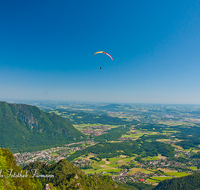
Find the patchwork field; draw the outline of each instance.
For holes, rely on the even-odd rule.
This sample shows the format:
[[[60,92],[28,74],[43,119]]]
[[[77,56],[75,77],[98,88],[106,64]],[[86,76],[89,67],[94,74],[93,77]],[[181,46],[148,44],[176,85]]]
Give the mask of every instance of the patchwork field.
[[[86,157],[79,157],[79,159],[84,158],[85,160],[89,160],[93,163],[91,165],[92,169],[84,169],[83,171],[86,173],[97,173],[105,171],[106,172],[118,172],[122,170],[123,169],[119,168],[120,166],[125,165],[132,160],[133,160],[134,157],[129,157],[122,155],[120,155],[120,156],[107,159],[105,158],[100,161],[97,162],[97,161],[89,159],[92,157],[95,157],[94,154],[90,154]]]
[[[158,170],[160,170],[166,173],[171,173],[169,172],[173,173],[178,172],[176,170],[172,170],[168,169],[158,168]]]
[[[96,131],[101,131],[108,130],[114,128],[119,127],[119,125],[103,125],[99,123],[95,123],[97,124],[81,124],[77,125],[73,124],[74,127],[80,131],[83,132],[86,130],[88,130],[88,134],[87,132],[84,134],[89,135],[91,132],[92,134],[92,131],[89,130],[93,130],[93,133],[98,132]],[[100,128],[97,128],[98,127]]]
[[[147,173],[145,174],[154,173],[152,171],[141,168],[132,168],[129,170],[129,174],[133,175],[138,172]]]
[[[103,148],[97,146],[96,150],[89,149],[84,152],[71,157],[78,162],[80,168],[88,168],[83,170],[86,174],[93,173],[102,173],[106,175],[114,175],[120,177],[126,176],[138,180],[139,178],[144,179],[151,183],[156,184],[163,180],[185,176],[196,172],[199,161],[191,158],[200,151],[200,144],[188,144],[186,140],[190,140],[194,137],[199,139],[200,129],[199,118],[200,108],[184,106],[166,105],[121,105],[117,104],[105,105],[88,105],[84,107],[84,105],[78,105],[74,108],[69,104],[70,110],[55,110],[54,113],[62,116],[71,121],[74,126],[83,133],[87,135],[88,139],[92,140],[96,145],[101,144]],[[141,151],[137,150],[137,146],[129,146],[129,139],[132,144],[137,143]],[[114,145],[104,145],[109,142]],[[117,143],[121,143],[119,150]],[[67,109],[67,105],[61,108]],[[85,144],[84,147],[92,146]],[[75,152],[73,148],[71,154]],[[183,136],[188,137],[184,140]],[[120,154],[126,154],[124,155],[116,156]],[[179,171],[188,171],[186,172],[177,172]],[[56,153],[52,155],[58,156]],[[122,145],[122,142],[127,142]],[[91,154],[92,151],[96,154]],[[114,128],[120,128],[115,130]]]

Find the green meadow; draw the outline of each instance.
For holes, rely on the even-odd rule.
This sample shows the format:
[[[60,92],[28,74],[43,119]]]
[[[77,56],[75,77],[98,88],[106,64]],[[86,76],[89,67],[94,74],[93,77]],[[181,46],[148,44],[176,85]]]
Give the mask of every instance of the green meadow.
[[[145,158],[142,158],[142,160],[147,161],[158,160],[160,159],[156,156],[152,157],[149,156]]]
[[[164,180],[167,179],[172,179],[172,177],[152,177],[146,181],[149,181],[147,182],[159,183],[159,182]]]
[[[193,170],[197,170],[197,167],[189,167]]]
[[[102,159],[102,160],[97,162],[97,161],[89,159],[89,158],[94,156],[90,155],[86,157],[83,158],[89,160],[93,163],[91,165],[92,169],[84,169],[83,171],[88,174],[89,173],[99,173],[104,171],[107,172],[119,172],[123,169],[119,168],[119,167],[123,165],[127,165],[132,159],[133,161],[133,157],[127,157],[122,155],[120,156],[107,159]],[[80,156],[79,158],[81,158]]]
[[[184,172],[169,172],[164,174],[167,174],[165,175],[177,177],[181,177],[189,175],[188,173]]]

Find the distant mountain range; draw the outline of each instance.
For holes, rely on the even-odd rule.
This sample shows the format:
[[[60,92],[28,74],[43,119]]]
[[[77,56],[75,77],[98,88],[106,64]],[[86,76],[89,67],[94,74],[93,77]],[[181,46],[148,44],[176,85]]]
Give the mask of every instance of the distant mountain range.
[[[19,152],[40,150],[51,147],[56,146],[60,146],[68,143],[80,141],[85,139],[85,135],[81,133],[81,132],[74,128],[72,124],[64,118],[55,114],[43,112],[38,107],[22,104],[9,104],[5,102],[0,102],[0,148],[9,148],[13,152]]]

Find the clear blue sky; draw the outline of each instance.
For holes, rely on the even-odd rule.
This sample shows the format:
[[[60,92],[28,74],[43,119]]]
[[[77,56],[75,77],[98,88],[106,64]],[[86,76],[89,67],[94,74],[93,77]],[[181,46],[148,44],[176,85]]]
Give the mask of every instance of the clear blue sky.
[[[72,1],[66,0],[27,0],[0,1],[0,100],[14,99],[33,100],[49,100],[111,102],[134,103],[185,103],[200,104],[200,1],[193,0],[145,0],[141,1],[129,0],[122,1],[118,0],[87,1],[79,0]],[[114,60],[103,54],[92,55],[97,51],[105,51],[111,54]]]

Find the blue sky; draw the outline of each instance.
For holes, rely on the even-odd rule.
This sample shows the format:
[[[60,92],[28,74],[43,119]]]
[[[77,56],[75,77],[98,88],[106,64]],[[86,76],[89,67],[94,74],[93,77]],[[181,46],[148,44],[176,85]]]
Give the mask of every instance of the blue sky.
[[[73,101],[106,102],[137,103],[173,103],[200,104],[200,11],[200,2],[187,0],[171,0],[165,1],[155,0],[151,1],[147,0],[139,1],[130,0],[120,1],[116,0],[86,1],[78,0],[74,1],[62,0],[58,1],[46,0],[40,1],[8,0],[0,2],[0,100],[18,99],[23,100],[50,100]],[[103,54],[92,55],[97,51],[105,51],[111,54],[114,60]]]

